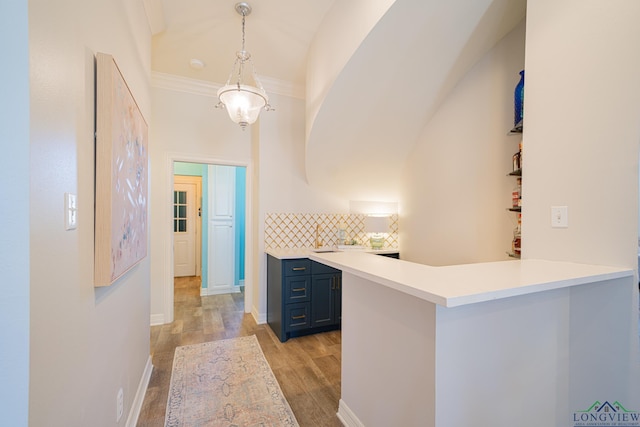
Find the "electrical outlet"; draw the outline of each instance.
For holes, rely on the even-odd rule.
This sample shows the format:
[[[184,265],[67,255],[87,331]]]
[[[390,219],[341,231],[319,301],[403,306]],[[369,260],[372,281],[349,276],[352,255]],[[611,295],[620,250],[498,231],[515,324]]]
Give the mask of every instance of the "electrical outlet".
[[[117,396],[117,417],[116,421],[119,422],[123,415],[124,405],[123,393],[123,389],[121,387],[118,391]]]

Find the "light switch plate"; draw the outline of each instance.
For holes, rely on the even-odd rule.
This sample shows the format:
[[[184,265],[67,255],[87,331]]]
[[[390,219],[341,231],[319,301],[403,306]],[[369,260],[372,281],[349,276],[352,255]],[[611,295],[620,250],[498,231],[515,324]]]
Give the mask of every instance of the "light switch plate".
[[[65,205],[65,230],[72,230],[77,228],[77,195],[70,193],[65,193],[64,197]]]
[[[568,228],[568,206],[551,206],[551,228]]]

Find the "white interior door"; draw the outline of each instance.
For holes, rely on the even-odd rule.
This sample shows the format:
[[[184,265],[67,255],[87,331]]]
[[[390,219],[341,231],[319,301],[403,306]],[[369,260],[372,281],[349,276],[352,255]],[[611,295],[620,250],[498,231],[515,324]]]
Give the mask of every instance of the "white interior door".
[[[173,210],[174,216],[174,277],[193,276],[200,275],[200,265],[199,261],[200,251],[198,250],[201,243],[199,228],[199,186],[197,181],[202,179],[198,177],[174,176],[174,206]]]
[[[235,292],[239,291],[234,285],[235,239],[235,167],[230,166],[210,165],[208,174],[209,178],[209,261],[208,288],[207,292],[209,295]]]

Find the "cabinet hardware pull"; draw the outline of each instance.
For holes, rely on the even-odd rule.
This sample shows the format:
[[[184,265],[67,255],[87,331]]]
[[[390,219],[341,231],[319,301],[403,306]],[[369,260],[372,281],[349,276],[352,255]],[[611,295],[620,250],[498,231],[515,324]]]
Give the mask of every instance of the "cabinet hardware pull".
[[[295,267],[291,269],[294,271],[305,271],[306,269],[306,267]]]
[[[332,285],[331,289],[334,290],[336,289],[336,281],[335,277],[332,277],[331,279]]]
[[[295,292],[305,291],[307,289],[305,288],[293,288],[292,291]]]
[[[298,316],[292,316],[293,321],[294,320],[298,320],[303,319],[307,316],[305,315],[302,315]]]

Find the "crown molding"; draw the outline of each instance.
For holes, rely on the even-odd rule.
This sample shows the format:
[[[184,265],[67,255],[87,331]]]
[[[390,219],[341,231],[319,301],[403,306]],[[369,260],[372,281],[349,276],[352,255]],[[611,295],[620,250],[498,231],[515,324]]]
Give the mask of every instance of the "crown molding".
[[[152,87],[210,97],[217,97],[217,92],[223,85],[206,81],[194,79],[155,71],[151,71],[151,85]],[[268,77],[257,76],[268,94],[275,94],[298,99],[304,99],[304,87]]]
[[[211,97],[216,97],[218,89],[223,86],[222,85],[200,80],[188,78],[170,74],[153,71],[151,73],[151,86],[157,88]]]
[[[267,93],[272,93],[293,98],[304,100],[305,98],[305,88],[303,85],[299,85],[281,80],[276,79],[264,76],[257,75],[259,79]]]

